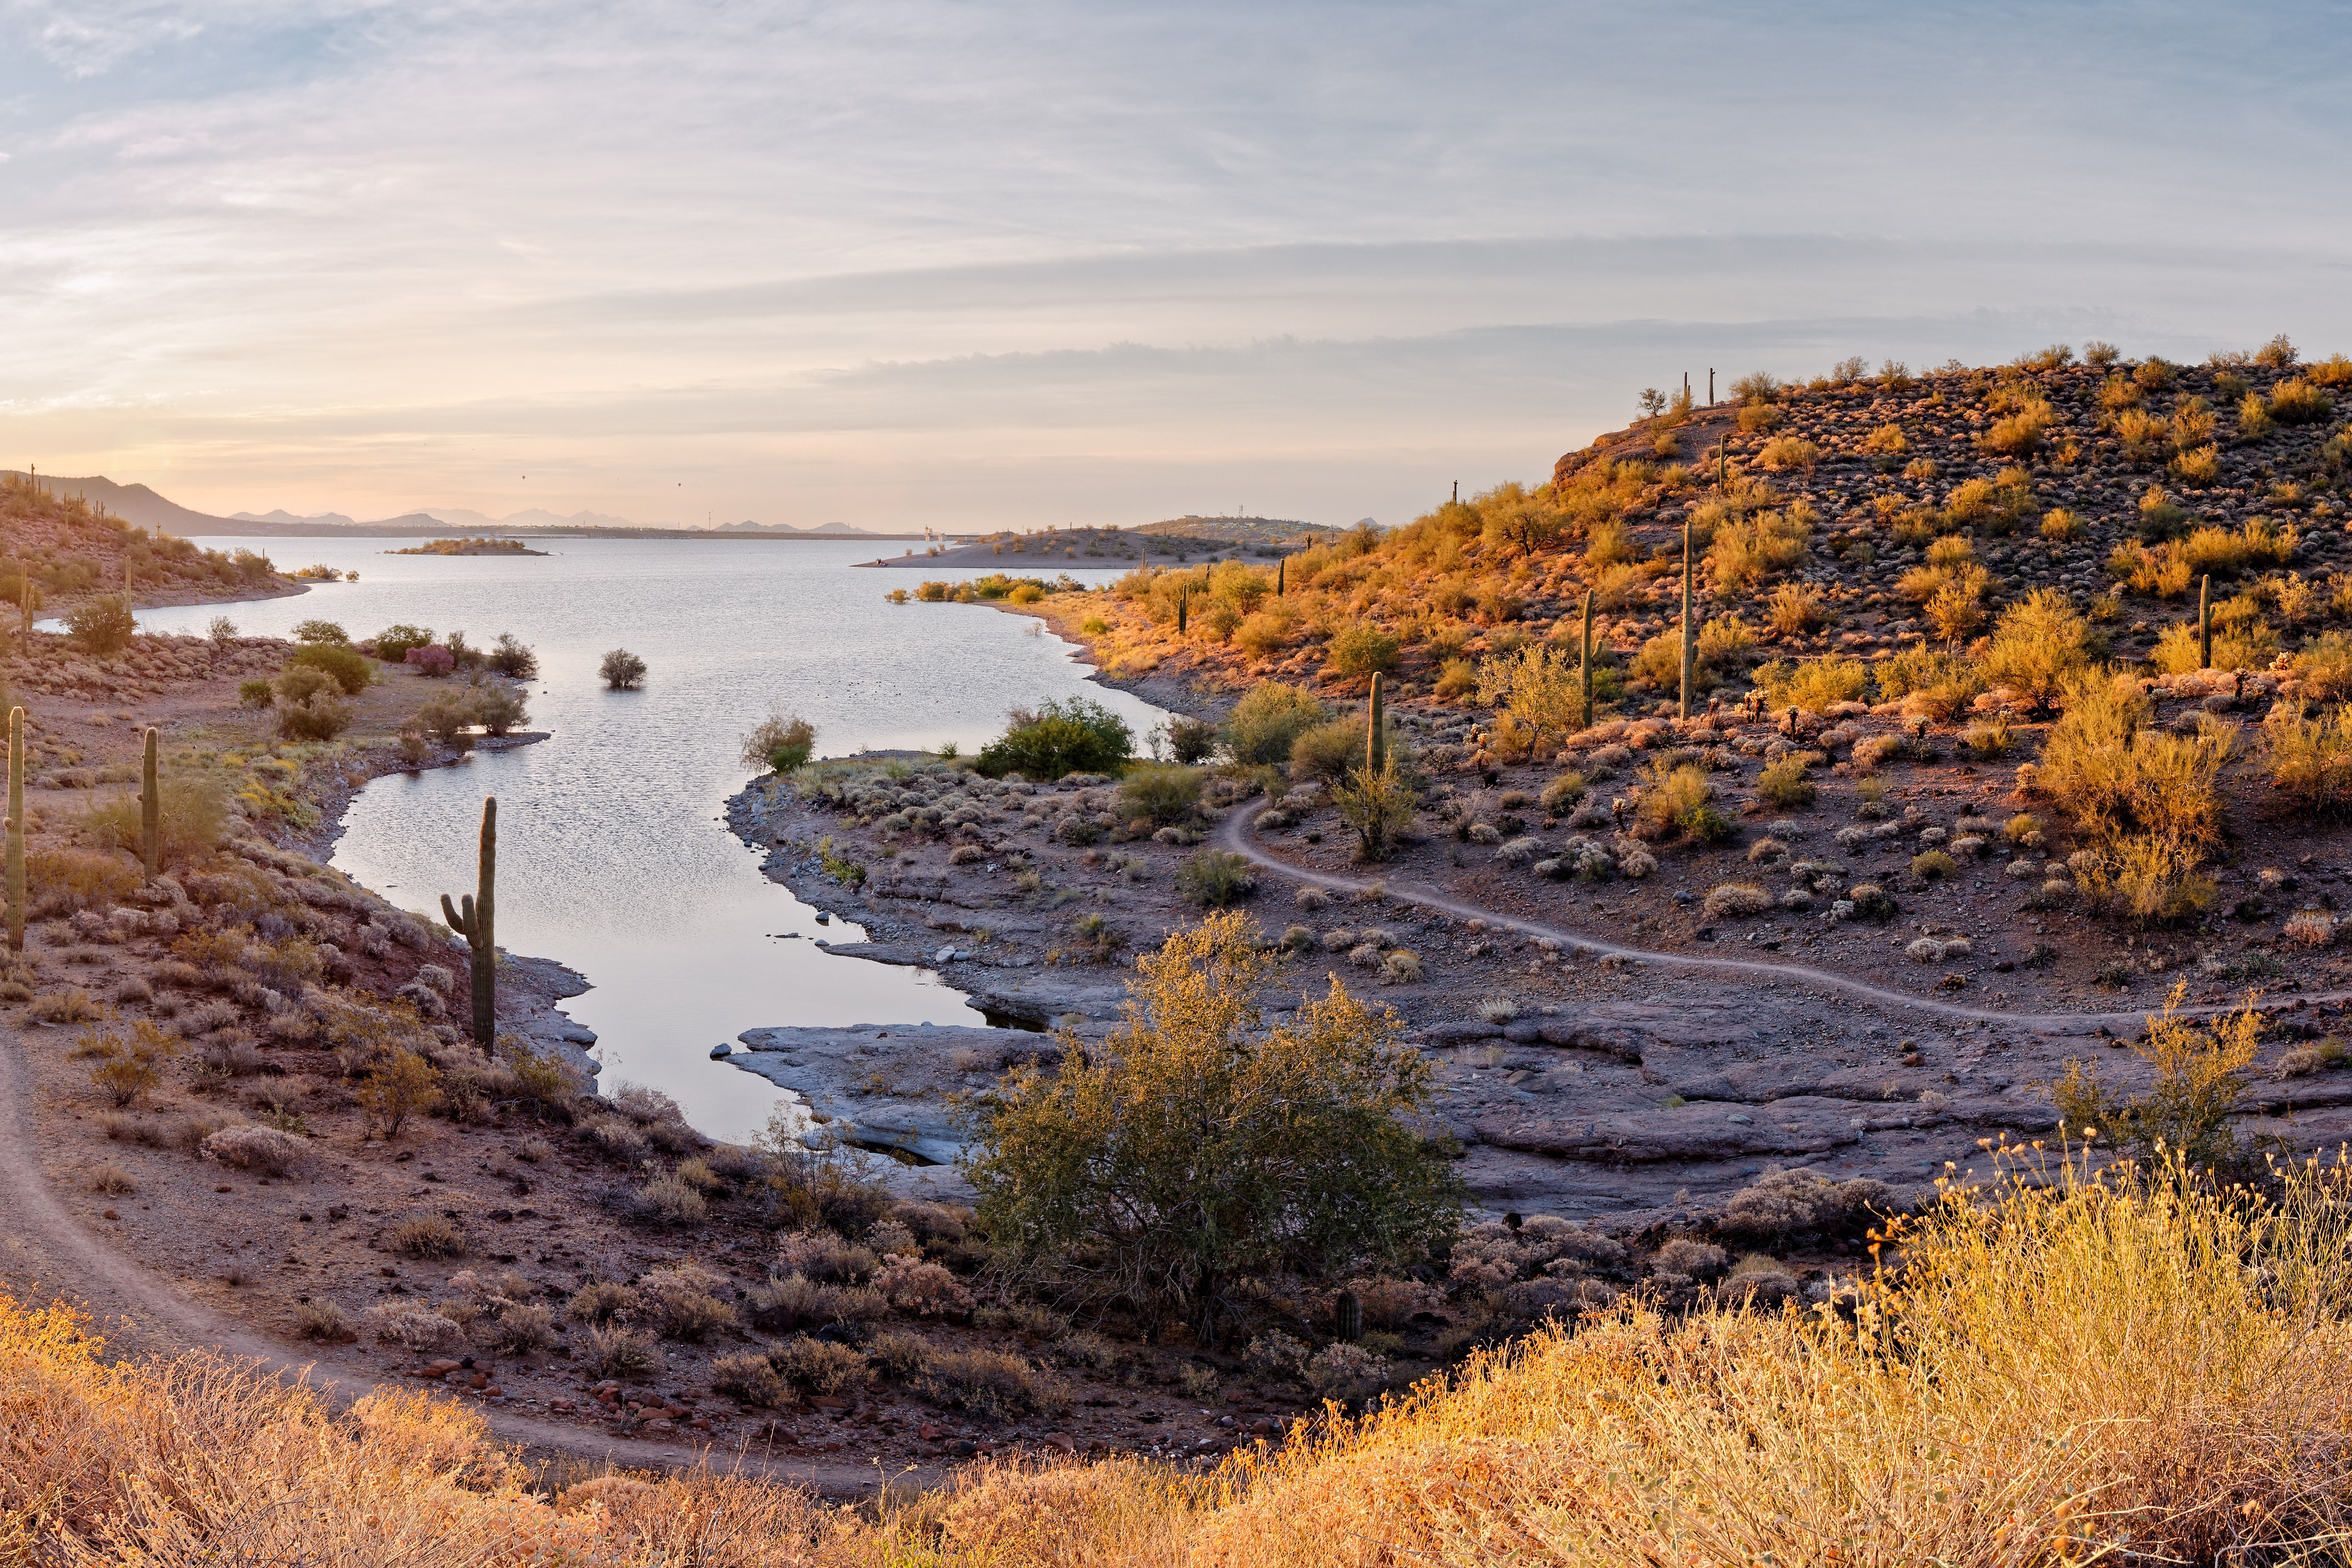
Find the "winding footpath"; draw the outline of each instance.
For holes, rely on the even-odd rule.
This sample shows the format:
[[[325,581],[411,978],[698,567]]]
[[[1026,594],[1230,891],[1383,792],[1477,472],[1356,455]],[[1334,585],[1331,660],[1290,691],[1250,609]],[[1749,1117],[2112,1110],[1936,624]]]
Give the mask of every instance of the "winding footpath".
[[[2105,1013],[2033,1013],[1978,1007],[1911,994],[1801,963],[1685,953],[1639,948],[1451,898],[1431,883],[1381,879],[1377,882],[1389,899],[1534,938],[1546,938],[1598,956],[1624,958],[1660,967],[1809,985],[1889,1007],[1958,1022],[2007,1025],[2045,1035],[2088,1035],[2102,1029],[2137,1034],[2147,1022],[2147,1008]],[[1286,879],[1336,892],[1360,894],[1376,885],[1374,881],[1304,868],[1276,857],[1255,842],[1248,824],[1247,804],[1231,810],[1211,841]],[[2297,1002],[2315,1005],[2352,1000],[2352,990],[2299,994]],[[2210,1016],[2239,1010],[2235,1005],[2180,1008],[2177,1016]],[[2262,1011],[2283,1011],[2293,1004],[2266,1003]]]
[[[155,1356],[198,1350],[246,1361],[273,1374],[310,1385],[340,1409],[373,1392],[413,1392],[420,1385],[327,1353],[297,1352],[183,1294],[173,1284],[114,1250],[71,1217],[43,1178],[30,1128],[30,1088],[22,1034],[0,1027],[0,1279],[27,1303],[61,1299],[88,1312],[98,1328],[123,1349]],[[824,1496],[848,1500],[872,1495],[881,1476],[875,1467],[780,1458],[752,1450],[658,1444],[608,1435],[490,1405],[474,1405],[494,1438],[531,1457],[565,1456],[654,1472],[701,1466],[809,1488]],[[918,1471],[918,1482],[939,1478]]]

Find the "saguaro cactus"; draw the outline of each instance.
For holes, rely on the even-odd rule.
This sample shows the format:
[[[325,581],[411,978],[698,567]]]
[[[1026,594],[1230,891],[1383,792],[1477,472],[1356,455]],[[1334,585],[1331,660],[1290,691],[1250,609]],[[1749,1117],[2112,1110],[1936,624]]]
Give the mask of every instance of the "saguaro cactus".
[[[2200,575],[2199,608],[2200,643],[2200,669],[2211,668],[2211,632],[2210,590],[2210,574]]]
[[[1277,598],[1283,597],[1285,593],[1286,557],[1277,560],[1277,574],[1276,587],[1276,592]]]
[[[8,945],[12,952],[23,950],[26,899],[24,784],[26,772],[25,714],[21,706],[11,709],[8,725],[9,781],[5,838],[5,863]]]
[[[1588,586],[1583,600],[1580,645],[1581,653],[1580,668],[1581,721],[1583,728],[1590,729],[1593,721],[1592,672],[1594,595],[1592,589]]]
[[[441,895],[441,905],[449,926],[467,940],[469,945],[473,1035],[476,1041],[488,1055],[496,1038],[496,958],[493,910],[496,861],[497,804],[494,796],[485,798],[479,840],[479,861],[477,894],[462,896],[461,906],[454,905],[446,893]]]
[[[1686,515],[1683,531],[1683,573],[1681,615],[1681,672],[1679,718],[1684,721],[1690,719],[1695,671],[1695,640],[1692,625],[1694,569],[1691,523]]]
[[[1376,670],[1371,677],[1365,768],[1368,774],[1378,774],[1381,770],[1384,755],[1383,731],[1384,717],[1383,676]]]
[[[151,725],[144,732],[142,764],[142,784],[140,797],[142,827],[142,859],[145,875],[151,881],[159,876],[161,869],[161,805],[158,777],[159,731]]]
[[[1181,637],[1186,633],[1188,626],[1188,618],[1189,595],[1180,594],[1178,599],[1177,629]]]

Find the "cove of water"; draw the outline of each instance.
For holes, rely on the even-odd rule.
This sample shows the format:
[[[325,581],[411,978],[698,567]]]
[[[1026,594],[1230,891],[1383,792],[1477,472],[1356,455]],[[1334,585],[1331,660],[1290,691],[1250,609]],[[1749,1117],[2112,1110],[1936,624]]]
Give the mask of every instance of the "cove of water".
[[[198,539],[220,549],[267,547],[284,567],[320,563],[361,574],[286,599],[152,609],[138,617],[149,630],[196,634],[225,613],[247,634],[283,636],[311,616],[339,622],[355,640],[398,622],[463,633],[479,647],[509,631],[538,653],[541,674],[530,686],[530,726],[552,739],[439,769],[373,780],[351,805],[332,864],[404,909],[425,911],[471,886],[482,797],[499,798],[499,941],[509,952],[561,960],[594,986],[562,1008],[597,1034],[604,1090],[639,1081],[667,1091],[705,1134],[739,1141],[762,1129],[782,1091],[708,1055],[750,1026],[982,1021],[932,973],[826,955],[810,939],[856,940],[864,933],[840,921],[820,927],[812,910],[759,872],[760,857],[725,827],[722,805],[751,775],[739,756],[741,735],[776,706],[800,712],[818,725],[820,755],[957,742],[968,753],[1001,731],[1008,708],[1084,693],[1119,711],[1141,735],[1167,715],[1136,698],[1088,683],[1072,647],[1027,619],[980,605],[885,604],[886,590],[982,573],[856,569],[876,545],[790,541],[531,540],[547,556],[406,556],[383,553],[412,540]],[[642,691],[607,692],[595,675],[604,651],[634,650],[651,668]],[[1118,574],[1070,564],[1071,575],[1097,584]]]

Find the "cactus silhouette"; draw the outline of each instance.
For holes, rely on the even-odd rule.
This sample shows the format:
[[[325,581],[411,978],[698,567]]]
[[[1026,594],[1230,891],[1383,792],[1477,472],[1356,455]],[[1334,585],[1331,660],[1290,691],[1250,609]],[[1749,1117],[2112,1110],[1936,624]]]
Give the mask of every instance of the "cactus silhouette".
[[[1580,647],[1581,651],[1580,670],[1581,721],[1583,728],[1590,729],[1593,721],[1592,681],[1591,662],[1593,651],[1593,623],[1594,597],[1592,589],[1588,586],[1583,600]]]
[[[23,708],[11,709],[8,725],[9,779],[5,839],[5,868],[7,907],[7,939],[10,951],[23,951],[26,897],[24,786],[26,765]]]
[[[488,1055],[496,1038],[496,959],[493,911],[496,853],[497,803],[494,796],[485,798],[480,833],[478,892],[461,897],[462,907],[453,904],[447,893],[441,895],[441,906],[451,928],[466,939],[469,946],[473,1037]]]
[[[142,765],[142,786],[140,797],[142,827],[142,860],[146,878],[152,881],[161,872],[161,806],[158,778],[159,731],[151,725],[144,732]]]

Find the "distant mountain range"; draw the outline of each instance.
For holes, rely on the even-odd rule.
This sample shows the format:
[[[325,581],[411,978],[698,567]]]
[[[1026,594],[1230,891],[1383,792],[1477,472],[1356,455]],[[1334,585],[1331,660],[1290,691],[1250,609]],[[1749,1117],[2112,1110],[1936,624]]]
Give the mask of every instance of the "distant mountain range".
[[[452,529],[467,533],[616,531],[705,532],[772,535],[883,537],[836,521],[811,529],[744,521],[710,530],[670,529],[638,524],[625,518],[583,510],[566,516],[534,507],[497,518],[471,509],[431,507],[394,518],[365,521],[337,512],[297,516],[281,509],[268,513],[236,512],[227,521],[265,526],[274,531],[310,532],[323,531],[380,533]]]

